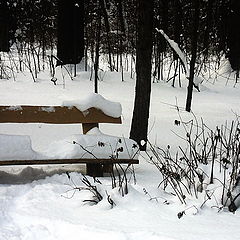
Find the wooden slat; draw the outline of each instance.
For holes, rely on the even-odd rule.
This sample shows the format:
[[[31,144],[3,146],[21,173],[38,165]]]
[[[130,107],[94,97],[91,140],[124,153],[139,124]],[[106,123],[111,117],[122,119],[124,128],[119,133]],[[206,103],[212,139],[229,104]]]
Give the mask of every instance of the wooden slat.
[[[114,118],[105,114],[101,110],[94,108],[90,108],[86,111],[82,112],[75,107],[55,106],[23,106],[19,107],[5,106],[0,106],[0,123],[40,123],[59,124],[63,124],[86,123],[116,123],[121,124],[121,117],[117,118]]]
[[[139,162],[139,160],[133,159],[118,159],[114,160],[108,159],[44,159],[40,160],[1,160],[0,162],[0,166],[20,165],[43,165],[62,164],[84,164],[82,163],[89,164],[87,163],[96,164],[112,164],[117,163],[124,164],[138,164]]]

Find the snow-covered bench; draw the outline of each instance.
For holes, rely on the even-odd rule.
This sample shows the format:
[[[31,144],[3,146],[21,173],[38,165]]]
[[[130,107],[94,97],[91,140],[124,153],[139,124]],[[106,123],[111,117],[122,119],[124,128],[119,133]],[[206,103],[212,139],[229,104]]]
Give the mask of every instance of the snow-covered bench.
[[[79,102],[73,101],[63,102],[63,106],[0,106],[0,123],[35,123],[58,124],[75,124],[82,123],[83,134],[74,135],[62,140],[53,143],[43,152],[37,152],[32,149],[30,136],[8,135],[0,134],[0,166],[13,165],[72,164],[86,163],[87,169],[87,174],[94,176],[102,176],[104,171],[110,171],[112,164],[138,164],[138,149],[137,145],[133,140],[125,138],[106,135],[101,133],[98,129],[98,123],[112,123],[121,124],[121,105],[108,101],[98,94],[93,94],[87,100]]]

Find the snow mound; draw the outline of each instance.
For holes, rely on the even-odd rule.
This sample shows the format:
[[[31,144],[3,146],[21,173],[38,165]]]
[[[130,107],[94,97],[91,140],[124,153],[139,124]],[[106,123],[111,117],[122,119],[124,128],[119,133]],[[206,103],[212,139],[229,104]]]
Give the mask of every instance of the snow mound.
[[[0,160],[27,160],[40,158],[40,154],[39,154],[33,150],[31,144],[31,140],[29,136],[11,135],[0,134]]]
[[[96,136],[93,131],[90,135],[74,135],[70,136],[65,139],[57,141],[52,142],[44,152],[36,152],[32,149],[31,140],[29,136],[10,135],[0,135],[0,161],[7,160],[20,160],[53,159],[69,159],[88,158],[92,159],[97,158],[103,158],[110,159],[108,158],[134,159],[138,159],[138,149],[137,144],[133,140],[121,137],[110,136],[102,134],[99,131]]]
[[[121,104],[117,102],[113,102],[106,99],[102,96],[100,94],[92,93],[86,98],[81,100],[77,100],[65,101],[61,104],[64,106],[72,107],[73,106],[77,107],[82,112],[92,107],[102,110],[106,115],[116,118],[120,117],[122,113],[122,109]]]
[[[63,159],[90,158],[94,159],[95,158],[104,158],[108,159],[112,157],[122,159],[137,159],[138,155],[138,148],[136,142],[130,139],[125,138],[121,137],[110,136],[102,134],[97,135],[93,134],[89,135],[82,135],[73,135],[63,140],[56,141],[50,144],[48,148],[44,153],[47,158],[58,159]]]

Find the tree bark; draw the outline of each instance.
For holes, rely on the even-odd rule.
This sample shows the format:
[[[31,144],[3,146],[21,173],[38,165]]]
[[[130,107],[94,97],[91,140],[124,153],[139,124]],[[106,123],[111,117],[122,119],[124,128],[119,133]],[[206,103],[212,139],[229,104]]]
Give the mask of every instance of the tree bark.
[[[138,17],[137,32],[136,55],[136,72],[137,76],[136,80],[135,97],[134,109],[130,134],[130,138],[136,141],[140,146],[140,150],[146,150],[147,135],[149,114],[150,101],[151,87],[151,72],[152,66],[151,62],[152,50],[152,39],[153,17],[153,0],[147,0],[149,1],[141,0],[137,0],[137,13]],[[141,140],[145,140],[145,144],[141,144]]]

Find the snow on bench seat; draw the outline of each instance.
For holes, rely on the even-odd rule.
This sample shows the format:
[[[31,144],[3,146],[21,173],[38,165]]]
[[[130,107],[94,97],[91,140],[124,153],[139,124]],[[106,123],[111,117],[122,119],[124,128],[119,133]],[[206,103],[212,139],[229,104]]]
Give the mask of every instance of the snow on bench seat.
[[[51,143],[44,152],[38,152],[33,150],[30,137],[25,135],[10,135],[0,134],[0,165],[23,165],[34,164],[38,165],[45,164],[62,164],[85,163],[138,163],[138,146],[133,140],[121,137],[110,136],[105,134],[89,135],[72,135],[65,139],[57,141]]]

